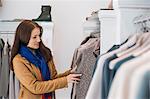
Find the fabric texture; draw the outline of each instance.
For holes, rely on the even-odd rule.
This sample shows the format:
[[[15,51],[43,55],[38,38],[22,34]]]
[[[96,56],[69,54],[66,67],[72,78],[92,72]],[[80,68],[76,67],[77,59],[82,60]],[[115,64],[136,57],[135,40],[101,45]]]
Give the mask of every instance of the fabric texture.
[[[102,99],[107,99],[108,94],[110,86],[109,79],[110,81],[110,77],[109,64],[111,60],[112,62],[112,60],[117,58],[116,54],[114,54],[114,55],[106,59],[104,63],[103,68],[102,81],[102,92],[101,90],[102,94]]]
[[[99,39],[97,38],[90,38],[87,42],[82,45],[76,50],[75,49],[76,54],[75,52],[73,59],[74,61],[72,63],[72,67],[77,66],[77,68],[76,73],[80,73],[82,74],[81,79],[79,83],[80,84],[73,84],[73,90],[72,88],[71,98],[74,99],[85,99],[86,94],[88,90],[90,83],[92,79],[92,77],[93,71],[95,67],[94,66],[96,65],[94,65],[96,61],[97,56],[98,56],[95,51],[97,50],[97,46],[99,42]]]
[[[115,64],[115,69],[114,67],[111,71],[109,68],[110,74],[109,85],[111,88],[111,85],[115,76],[115,75],[117,71],[121,66],[123,64],[135,58],[135,56],[131,56],[133,55],[130,56],[125,58]]]
[[[0,80],[0,96],[8,97],[8,93],[9,81],[9,55],[10,49],[8,45],[9,44],[5,44],[4,48],[2,52],[2,56],[1,61],[2,61],[1,65]]]
[[[129,96],[128,94],[129,98],[127,99],[148,99],[150,98],[149,93],[150,88],[149,90],[149,85],[150,69],[150,62],[147,63],[142,65],[136,68],[135,69],[130,77],[129,86],[129,90],[128,90],[129,92]]]
[[[145,55],[143,54],[142,56],[138,57],[135,58],[121,65],[121,66],[116,73],[115,78],[114,78],[109,92],[108,99],[128,99],[128,98],[130,91],[129,83],[131,79],[130,78],[134,70],[139,67],[143,66],[143,64],[145,64],[149,62],[150,54],[150,53],[145,53]],[[136,83],[135,81],[134,84]],[[136,99],[135,97],[134,99]],[[142,97],[141,99],[143,99]]]

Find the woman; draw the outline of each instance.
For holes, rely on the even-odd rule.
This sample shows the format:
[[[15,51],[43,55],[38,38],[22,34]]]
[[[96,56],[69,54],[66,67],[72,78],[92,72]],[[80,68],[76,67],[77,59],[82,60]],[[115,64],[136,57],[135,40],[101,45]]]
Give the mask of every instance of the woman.
[[[55,99],[54,92],[57,89],[67,87],[68,83],[76,83],[80,80],[79,77],[82,74],[70,74],[71,72],[71,70],[69,70],[62,74],[57,74],[50,49],[49,49],[43,45],[41,38],[42,34],[42,27],[40,26],[36,23],[30,20],[25,20],[21,22],[17,28],[15,36],[14,44],[13,45],[11,55],[11,68],[14,72],[20,83],[20,88],[19,99]]]

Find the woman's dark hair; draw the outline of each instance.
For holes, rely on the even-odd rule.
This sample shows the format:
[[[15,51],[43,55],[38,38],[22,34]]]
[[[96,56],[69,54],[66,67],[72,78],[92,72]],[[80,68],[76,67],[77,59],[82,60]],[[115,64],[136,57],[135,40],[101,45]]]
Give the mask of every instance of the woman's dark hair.
[[[21,43],[22,44],[26,46],[28,45],[30,39],[31,33],[34,28],[39,28],[41,33],[40,36],[42,36],[43,29],[42,28],[42,27],[35,22],[30,20],[25,20],[21,22],[18,26],[16,30],[15,38],[14,43],[12,47],[11,54],[11,59],[10,63],[11,61],[10,66],[12,67],[10,67],[13,71],[13,62],[12,64],[13,59],[18,53]],[[41,40],[39,49],[46,61],[47,62],[52,59],[52,55],[50,49],[45,46]]]

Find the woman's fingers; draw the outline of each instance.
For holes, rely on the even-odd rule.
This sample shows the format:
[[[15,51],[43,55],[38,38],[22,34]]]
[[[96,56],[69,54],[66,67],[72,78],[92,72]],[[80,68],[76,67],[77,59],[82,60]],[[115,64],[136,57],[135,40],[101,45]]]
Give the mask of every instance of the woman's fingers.
[[[80,78],[72,78],[72,80],[80,81]]]
[[[76,83],[80,81],[80,78],[82,74],[69,74],[67,77],[68,84],[69,83]]]
[[[73,77],[78,77],[82,76],[82,74],[72,74]]]
[[[76,83],[76,84],[80,82],[73,80],[72,79],[71,83]]]

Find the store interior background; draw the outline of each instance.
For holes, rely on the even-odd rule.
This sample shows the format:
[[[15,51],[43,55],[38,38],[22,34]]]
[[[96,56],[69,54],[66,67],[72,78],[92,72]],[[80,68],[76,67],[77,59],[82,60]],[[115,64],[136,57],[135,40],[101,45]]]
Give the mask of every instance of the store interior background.
[[[53,46],[52,51],[54,58],[54,59],[58,72],[62,72],[69,68],[71,64],[72,59],[75,48],[77,48],[86,35],[83,30],[83,25],[85,21],[86,17],[90,16],[93,11],[97,11],[101,8],[106,8],[109,0],[2,0],[2,7],[0,7],[0,20],[4,20],[23,19],[34,19],[38,17],[40,15],[41,11],[41,5],[51,5],[52,9],[51,8],[52,22],[54,23],[53,42],[52,40]],[[56,98],[59,99],[70,99],[70,95],[71,85],[69,85],[69,88],[61,89],[56,91]]]

